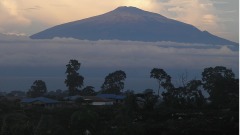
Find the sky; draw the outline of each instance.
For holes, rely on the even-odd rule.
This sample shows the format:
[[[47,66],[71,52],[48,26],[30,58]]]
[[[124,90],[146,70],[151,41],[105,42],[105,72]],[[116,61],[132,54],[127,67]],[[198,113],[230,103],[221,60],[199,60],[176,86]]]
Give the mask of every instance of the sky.
[[[81,19],[102,14],[112,10],[120,6],[132,6],[140,8],[149,11],[153,12],[158,13],[167,17],[188,23],[193,25],[202,30],[206,30],[214,34],[232,41],[239,42],[239,0],[106,0],[102,1],[90,0],[43,0],[39,1],[35,0],[0,0],[0,33],[9,34],[26,35],[28,36],[36,33],[56,25]]]

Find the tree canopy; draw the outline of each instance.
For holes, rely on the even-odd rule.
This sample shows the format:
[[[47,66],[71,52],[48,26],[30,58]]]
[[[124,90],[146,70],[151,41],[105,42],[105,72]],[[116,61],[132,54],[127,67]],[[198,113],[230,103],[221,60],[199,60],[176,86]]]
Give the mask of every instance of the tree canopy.
[[[87,86],[81,90],[81,95],[84,96],[92,96],[96,95],[96,91],[95,93],[94,88],[93,86]]]
[[[32,98],[37,97],[43,96],[47,91],[47,88],[45,82],[41,80],[37,80],[33,82],[33,84],[30,89],[27,93],[27,95],[30,97],[34,97]]]
[[[111,73],[105,77],[105,80],[101,88],[102,88],[102,93],[108,93],[117,94],[121,92],[122,89],[123,91],[124,85],[124,80],[126,79],[126,75],[124,71],[120,70],[116,71],[112,73]]]
[[[161,86],[165,88],[167,88],[171,83],[171,78],[163,69],[157,68],[153,68],[150,73],[150,77],[156,79],[158,82],[158,87],[159,85],[158,90],[158,97],[160,93],[160,90]]]
[[[238,89],[239,83],[238,79],[233,78],[235,77],[235,76],[232,70],[222,66],[216,66],[215,68],[211,67],[205,68],[203,72],[202,71],[202,76],[203,88],[209,93],[210,97],[209,97],[212,102],[219,107],[227,104],[233,100],[234,99],[238,98],[239,88]]]
[[[67,74],[65,81],[65,83],[69,90],[69,95],[76,95],[78,92],[78,88],[81,88],[83,85],[84,77],[82,76],[77,72],[80,68],[81,64],[76,60],[70,60],[68,64],[66,66],[67,68],[65,73]]]

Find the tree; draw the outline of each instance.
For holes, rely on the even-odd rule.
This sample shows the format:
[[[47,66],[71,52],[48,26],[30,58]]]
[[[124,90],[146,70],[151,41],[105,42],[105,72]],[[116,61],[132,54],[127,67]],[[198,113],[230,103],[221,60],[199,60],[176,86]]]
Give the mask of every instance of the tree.
[[[219,106],[217,107],[222,107],[226,105],[235,98],[238,98],[239,88],[238,89],[239,84],[238,79],[235,79],[234,76],[235,76],[232,70],[222,66],[215,66],[217,67],[212,68],[214,67],[205,68],[203,72],[202,73],[203,88],[209,93],[210,97],[209,97],[213,104]]]
[[[171,77],[162,69],[157,68],[153,68],[150,73],[150,77],[156,79],[157,79],[158,83],[158,97],[160,93],[159,94],[161,86],[164,88],[169,88],[167,87],[171,86]]]
[[[81,94],[83,96],[92,96],[96,95],[96,91],[95,93],[94,88],[93,86],[86,86],[86,87],[82,89]]]
[[[154,106],[157,102],[158,96],[154,95],[154,93],[152,89],[148,89],[144,90],[144,91],[142,95],[143,100],[144,98],[144,109],[149,110],[153,110]]]
[[[107,77],[106,75],[105,80],[102,86],[101,85],[102,91],[102,93],[108,93],[117,94],[121,92],[122,89],[123,91],[124,85],[124,80],[126,79],[126,75],[124,71],[120,70],[116,71],[112,73],[110,73]]]
[[[68,64],[66,66],[67,68],[65,74],[66,72],[67,76],[65,80],[65,83],[69,90],[69,95],[76,95],[78,91],[78,88],[81,88],[83,85],[84,77],[82,76],[77,72],[80,68],[81,64],[76,60],[70,60]]]
[[[135,113],[136,111],[137,113],[139,108],[138,107],[136,94],[135,96],[134,91],[128,91],[125,93],[126,97],[124,100],[124,106],[126,109],[128,113],[128,115],[129,115],[133,116],[131,114]]]
[[[36,80],[35,82],[34,80],[32,87],[31,85],[31,89],[27,92],[28,97],[34,97],[32,98],[37,97],[43,96],[47,91],[47,88],[45,82],[41,80]]]
[[[185,85],[187,86],[180,87],[176,87],[178,88],[172,87],[172,88],[167,90],[167,92],[163,92],[163,99],[166,104],[169,105],[176,107],[198,107],[202,106],[205,102],[205,99],[202,93],[201,88],[202,84],[200,80],[191,80]]]
[[[188,104],[193,105],[198,107],[202,106],[205,102],[205,98],[202,93],[202,82],[199,80],[192,80],[188,83],[187,84],[185,88],[186,92],[187,105]]]

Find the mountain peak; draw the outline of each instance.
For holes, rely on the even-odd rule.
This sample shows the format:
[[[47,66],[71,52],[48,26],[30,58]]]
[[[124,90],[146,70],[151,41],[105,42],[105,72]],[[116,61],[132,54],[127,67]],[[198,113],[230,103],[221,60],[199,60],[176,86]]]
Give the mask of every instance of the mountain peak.
[[[158,17],[160,16],[165,18],[167,17],[162,16],[162,15],[150,12],[140,9],[136,7],[128,6],[121,6],[110,12],[111,13],[126,13],[135,15],[150,16]]]
[[[135,13],[140,12],[144,12],[144,11],[138,8],[130,6],[129,7],[127,6],[121,6],[112,11],[119,12],[130,12]]]

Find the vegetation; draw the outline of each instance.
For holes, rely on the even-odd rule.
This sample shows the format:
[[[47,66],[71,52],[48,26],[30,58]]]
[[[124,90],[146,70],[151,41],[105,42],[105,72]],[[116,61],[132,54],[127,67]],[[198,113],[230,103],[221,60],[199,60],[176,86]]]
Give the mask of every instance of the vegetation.
[[[80,94],[80,95],[85,96],[95,96],[96,94],[96,93],[93,86],[85,86],[87,87],[83,88]]]
[[[81,64],[76,60],[70,60],[68,64],[66,66],[67,68],[65,74],[66,72],[67,76],[65,80],[65,83],[69,90],[69,95],[74,95],[78,94],[78,88],[81,88],[83,85],[84,77],[82,76],[77,72],[80,68]]]
[[[239,80],[234,78],[235,75],[234,74],[231,70],[221,66],[219,66],[212,68],[213,67],[205,68],[203,73],[202,74],[203,88],[209,93],[210,97],[209,97],[215,106],[219,107],[228,106],[230,102],[231,103],[234,102],[238,102],[238,98],[239,88],[238,89]]]
[[[228,134],[235,135],[239,135],[239,103],[238,99],[239,89],[239,80],[235,78],[234,73],[225,67],[218,66],[214,67],[205,68],[202,74],[202,80],[192,80],[186,81],[185,85],[177,87],[172,84],[171,80],[171,76],[166,73],[163,69],[157,68],[153,68],[150,73],[150,77],[156,79],[159,85],[158,92],[162,88],[163,90],[161,99],[160,92],[156,95],[152,89],[147,89],[141,93],[135,93],[131,91],[122,92],[126,75],[124,71],[119,70],[109,74],[103,83],[101,93],[125,94],[126,97],[122,103],[115,104],[111,106],[99,106],[81,105],[77,107],[62,107],[50,109],[40,108],[21,108],[18,102],[5,100],[1,97],[0,108],[0,135],[78,135],[83,135],[87,134],[96,135],[159,135],[163,134],[170,135],[193,135],[211,134],[224,135]],[[68,87],[71,94],[77,93],[81,95],[92,96],[97,94],[92,86],[87,86],[81,90],[79,90],[83,85],[83,77],[76,72],[80,69],[80,64],[75,60],[70,60],[66,70],[67,78],[65,82]],[[31,88],[31,92],[40,90],[43,91],[43,81],[35,81]],[[202,93],[205,89],[209,94],[209,98],[204,97]],[[61,89],[54,93],[61,96]],[[52,98],[59,99],[59,96],[52,96]]]
[[[36,80],[35,82],[34,80],[33,86],[32,84],[31,88],[27,93],[28,97],[33,97],[31,98],[43,96],[46,92],[47,94],[47,88],[45,82],[41,80]]]
[[[159,87],[158,90],[158,97],[160,93],[159,94],[161,86],[165,88],[165,86],[166,88],[168,84],[168,87],[170,83],[171,85],[171,78],[163,69],[157,68],[153,68],[150,73],[150,77],[153,78],[155,78],[158,82]]]
[[[120,70],[116,71],[115,72],[111,73],[107,76],[106,75],[105,80],[101,88],[102,88],[102,91],[100,92],[105,93],[111,93],[118,94],[123,90],[124,86],[124,80],[126,79],[126,75],[124,71]]]

